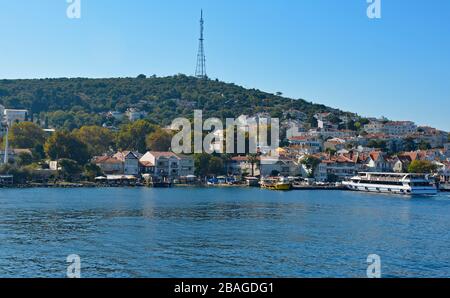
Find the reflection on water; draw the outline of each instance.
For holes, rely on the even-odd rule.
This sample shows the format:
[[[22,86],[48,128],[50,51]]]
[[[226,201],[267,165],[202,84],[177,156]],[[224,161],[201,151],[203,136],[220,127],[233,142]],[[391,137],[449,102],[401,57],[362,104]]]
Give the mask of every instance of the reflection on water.
[[[432,198],[409,198],[334,191],[297,191],[280,193],[256,189],[227,188],[222,189],[52,189],[0,190],[0,277],[65,277],[66,265],[65,260],[69,254],[79,254],[82,261],[82,276],[87,277],[352,277],[364,277],[367,268],[366,257],[374,253],[381,256],[383,275],[387,277],[447,277],[450,273],[450,237],[448,231],[450,224],[450,198],[446,193]]]

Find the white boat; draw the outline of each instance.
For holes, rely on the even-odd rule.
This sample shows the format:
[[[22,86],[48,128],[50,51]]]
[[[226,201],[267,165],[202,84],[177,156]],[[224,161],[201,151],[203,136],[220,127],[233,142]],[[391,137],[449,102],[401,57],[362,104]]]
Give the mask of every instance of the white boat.
[[[362,172],[348,181],[344,181],[343,184],[350,190],[370,192],[381,193],[387,193],[411,195],[434,195],[438,192],[437,187],[433,179],[432,179],[426,174],[389,173],[380,173]]]
[[[442,183],[444,184],[440,184],[440,190],[443,191],[450,192],[450,183]]]

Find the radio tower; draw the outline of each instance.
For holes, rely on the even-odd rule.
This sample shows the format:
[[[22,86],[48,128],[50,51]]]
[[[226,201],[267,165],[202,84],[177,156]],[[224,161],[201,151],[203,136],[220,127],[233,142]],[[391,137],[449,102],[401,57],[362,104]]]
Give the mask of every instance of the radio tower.
[[[204,27],[203,13],[201,9],[200,30],[199,47],[197,59],[197,63],[195,75],[198,78],[205,79],[207,78],[206,69],[206,60],[204,50],[204,39],[203,35]]]

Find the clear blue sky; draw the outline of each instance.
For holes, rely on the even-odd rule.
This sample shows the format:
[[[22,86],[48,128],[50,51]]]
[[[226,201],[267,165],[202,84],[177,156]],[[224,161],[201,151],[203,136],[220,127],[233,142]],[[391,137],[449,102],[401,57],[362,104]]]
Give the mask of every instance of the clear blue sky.
[[[124,1],[110,0],[82,0],[82,19],[72,20],[66,17],[66,0],[44,0],[34,1],[0,0],[0,78],[83,77],[114,77],[135,76],[141,73],[162,76],[180,73],[194,74],[198,41],[198,23],[200,8],[204,8],[206,25],[205,32],[208,75],[213,78],[271,92],[281,91],[288,97],[301,98],[369,116],[384,116],[397,120],[413,120],[422,125],[431,125],[450,131],[450,0],[382,0],[382,20],[369,20],[366,15],[367,0],[133,0]]]

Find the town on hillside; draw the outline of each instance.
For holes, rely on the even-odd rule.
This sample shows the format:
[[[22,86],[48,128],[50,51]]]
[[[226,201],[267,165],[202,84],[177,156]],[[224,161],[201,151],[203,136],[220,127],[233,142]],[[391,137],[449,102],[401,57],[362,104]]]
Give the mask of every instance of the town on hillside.
[[[276,161],[268,162],[273,158],[261,147],[258,154],[209,154],[180,155],[170,151],[170,140],[175,133],[168,128],[159,127],[144,119],[145,112],[130,108],[126,113],[110,111],[108,117],[120,119],[127,118],[127,124],[119,127],[103,126],[85,126],[69,131],[50,128],[35,119],[31,119],[27,110],[8,109],[0,105],[0,133],[3,139],[0,154],[0,185],[45,185],[63,183],[90,183],[94,185],[150,185],[157,186],[198,183],[223,184],[239,184],[249,177],[292,177],[301,183],[312,185],[322,185],[338,183],[353,177],[361,172],[402,173],[430,173],[443,185],[449,185],[450,169],[450,146],[448,133],[431,127],[419,126],[410,121],[391,121],[385,118],[379,119],[328,113],[315,113],[313,126],[302,111],[295,110],[285,111],[281,125],[284,137],[277,150],[279,157]],[[259,113],[248,117],[271,117],[265,113]]]

